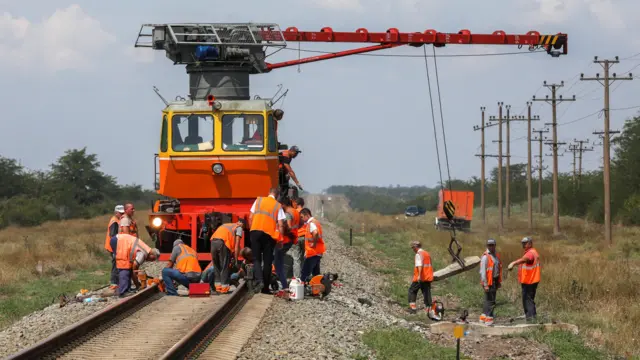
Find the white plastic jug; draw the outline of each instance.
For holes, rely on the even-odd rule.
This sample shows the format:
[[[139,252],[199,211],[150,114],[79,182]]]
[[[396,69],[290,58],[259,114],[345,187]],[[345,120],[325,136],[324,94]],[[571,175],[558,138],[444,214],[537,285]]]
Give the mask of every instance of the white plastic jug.
[[[304,286],[298,279],[294,278],[292,278],[289,285],[290,299],[293,300],[302,300],[304,297]]]

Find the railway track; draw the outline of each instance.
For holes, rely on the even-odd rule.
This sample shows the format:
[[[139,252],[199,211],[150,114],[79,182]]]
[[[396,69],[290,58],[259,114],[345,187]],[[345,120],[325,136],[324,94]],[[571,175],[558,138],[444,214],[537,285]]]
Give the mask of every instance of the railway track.
[[[103,359],[125,358],[148,359],[219,359],[234,358],[261,318],[273,297],[256,295],[252,298],[246,282],[242,282],[232,294],[199,298],[164,296],[155,285],[104,309],[54,334],[43,340],[8,357],[7,359]]]

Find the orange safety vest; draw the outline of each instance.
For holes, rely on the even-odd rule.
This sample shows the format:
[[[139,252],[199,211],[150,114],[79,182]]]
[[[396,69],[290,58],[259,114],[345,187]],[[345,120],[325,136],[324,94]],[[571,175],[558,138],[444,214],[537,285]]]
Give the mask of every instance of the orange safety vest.
[[[119,223],[119,219],[115,216],[112,216],[109,222],[107,227],[106,238],[104,246],[105,249],[110,252],[113,252],[110,242],[111,238],[110,233],[110,228],[113,223]]]
[[[232,223],[226,223],[219,226],[209,240],[218,239],[222,239],[226,246],[231,252],[233,255],[235,252],[235,231],[239,225]],[[243,236],[244,238],[244,231]]]
[[[491,257],[488,251],[485,251],[483,255],[487,255],[487,265],[486,272],[487,282],[487,286],[491,286],[493,283],[494,276],[493,275],[494,263],[492,255]],[[498,267],[499,267],[498,282],[499,283],[503,282],[502,281],[502,262],[498,253],[496,253],[496,256],[499,262]]]
[[[250,230],[257,230],[262,231],[269,235],[274,239],[278,240],[279,236],[277,229],[277,217],[279,212],[282,208],[280,204],[272,197],[258,197],[254,211],[252,222]]]
[[[117,234],[116,263],[116,269],[132,269],[135,256],[138,251],[142,251],[147,255],[152,249],[144,243],[141,239],[129,234]]]
[[[533,262],[530,264],[524,263],[519,265],[518,272],[518,279],[521,284],[532,284],[540,282],[540,272],[539,254],[533,247],[528,250],[524,253],[531,252],[533,255]]]
[[[138,229],[136,221],[134,219],[130,218],[131,224],[129,227],[129,234],[137,237],[138,235]]]
[[[424,282],[429,282],[433,281],[433,270],[429,253],[423,249],[419,249],[417,253],[421,257],[422,261],[422,269],[420,272],[414,265],[414,272],[412,281],[415,282],[421,281]]]
[[[197,259],[197,255],[194,249],[190,247],[183,244],[179,244],[181,251],[176,260],[175,264],[175,268],[183,274],[191,272],[195,272],[199,273],[202,271]]]
[[[313,239],[313,235],[311,233],[309,224],[305,224],[305,259],[314,256],[323,255],[325,251],[325,245],[323,239],[323,234],[322,227],[318,220],[314,218],[312,222],[316,225],[317,229],[318,238],[315,247],[311,247],[310,244]]]

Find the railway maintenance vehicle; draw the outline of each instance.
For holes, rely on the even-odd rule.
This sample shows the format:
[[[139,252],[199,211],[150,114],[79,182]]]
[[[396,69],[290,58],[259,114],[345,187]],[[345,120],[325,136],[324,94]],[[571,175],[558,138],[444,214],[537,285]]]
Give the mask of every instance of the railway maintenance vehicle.
[[[160,260],[169,260],[174,239],[180,238],[195,250],[200,261],[211,261],[210,237],[219,224],[248,218],[251,205],[257,196],[266,196],[270,188],[277,187],[283,189],[286,196],[296,199],[297,189],[279,175],[279,151],[289,148],[278,138],[278,129],[284,117],[283,111],[273,107],[277,100],[250,96],[250,75],[264,74],[280,68],[408,45],[418,47],[429,44],[439,48],[449,44],[468,45],[500,45],[527,46],[531,51],[541,49],[554,58],[567,54],[567,34],[544,35],[534,31],[516,35],[498,31],[488,34],[474,34],[465,29],[454,33],[444,33],[431,29],[421,32],[401,32],[395,28],[380,32],[369,32],[365,27],[349,32],[338,32],[326,26],[319,31],[300,31],[294,26],[282,31],[276,23],[177,23],[172,24],[146,24],[141,26],[135,45],[165,52],[174,65],[185,65],[189,80],[189,97],[167,101],[158,93],[166,106],[160,114],[159,151],[155,157],[156,191],[165,198],[155,203],[146,228],[161,253]],[[287,42],[370,43],[374,45],[277,63],[266,62],[267,51],[277,51],[287,46]],[[454,230],[449,247],[450,255],[464,268],[464,263],[459,257],[461,247],[456,240]],[[455,216],[455,207],[448,203],[446,216]],[[454,243],[459,247],[456,254],[451,247]]]

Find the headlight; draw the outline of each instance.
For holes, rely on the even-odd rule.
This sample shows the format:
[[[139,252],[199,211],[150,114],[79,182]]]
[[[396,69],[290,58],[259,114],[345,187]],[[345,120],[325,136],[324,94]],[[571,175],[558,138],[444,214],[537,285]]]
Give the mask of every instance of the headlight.
[[[152,225],[157,228],[161,226],[162,224],[162,219],[158,217],[157,217],[152,220]]]
[[[221,174],[223,170],[223,168],[222,164],[218,163],[217,163],[212,166],[212,171],[216,174]]]

